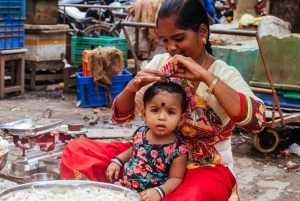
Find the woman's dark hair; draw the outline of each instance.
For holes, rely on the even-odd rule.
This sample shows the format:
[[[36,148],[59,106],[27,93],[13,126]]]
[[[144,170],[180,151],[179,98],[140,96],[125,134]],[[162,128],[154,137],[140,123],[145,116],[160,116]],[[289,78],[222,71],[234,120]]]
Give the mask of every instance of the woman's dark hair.
[[[208,29],[208,33],[209,31],[209,23],[207,13],[203,5],[200,0],[165,0],[165,1],[160,8],[158,15],[157,20],[167,18],[174,17],[176,27],[180,28],[185,30],[190,29],[196,32],[198,32],[200,24],[205,24]],[[207,39],[207,43],[206,43],[205,47],[208,53],[212,55],[212,50],[211,45],[209,41],[209,36],[205,39]]]
[[[144,107],[146,107],[146,104],[150,102],[154,96],[160,93],[161,92],[166,91],[166,92],[178,94],[180,97],[181,95],[181,103],[182,113],[184,113],[186,109],[187,105],[186,97],[186,93],[179,84],[177,84],[173,82],[166,83],[162,83],[158,82],[159,83],[155,83],[151,86],[145,91],[143,99],[144,103]]]

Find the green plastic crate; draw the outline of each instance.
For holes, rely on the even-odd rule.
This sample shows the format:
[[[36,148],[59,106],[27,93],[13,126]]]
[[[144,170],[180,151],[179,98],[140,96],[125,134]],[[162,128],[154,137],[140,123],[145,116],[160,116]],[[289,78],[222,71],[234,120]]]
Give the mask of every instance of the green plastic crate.
[[[100,36],[99,38],[81,37],[73,36],[71,39],[71,61],[74,67],[81,67],[82,65],[82,59],[83,51],[86,50],[91,50],[96,48],[100,46],[103,47],[107,47],[107,46],[111,47],[113,46],[123,52],[123,56],[124,68],[128,67],[127,66],[127,55],[128,45],[126,39],[122,38],[115,37],[109,36]]]

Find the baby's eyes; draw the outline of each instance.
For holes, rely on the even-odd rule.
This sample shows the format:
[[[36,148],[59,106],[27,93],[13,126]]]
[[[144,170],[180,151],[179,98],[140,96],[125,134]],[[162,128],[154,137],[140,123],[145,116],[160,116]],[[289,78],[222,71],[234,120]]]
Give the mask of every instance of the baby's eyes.
[[[168,114],[172,115],[175,114],[173,111],[168,111]]]
[[[152,109],[151,112],[158,112],[158,109]]]

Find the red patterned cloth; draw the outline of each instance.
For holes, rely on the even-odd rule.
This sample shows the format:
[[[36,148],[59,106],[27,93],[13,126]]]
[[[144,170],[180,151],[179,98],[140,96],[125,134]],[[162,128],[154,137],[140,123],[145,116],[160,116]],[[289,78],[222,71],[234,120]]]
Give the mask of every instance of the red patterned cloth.
[[[110,163],[113,157],[128,149],[133,144],[130,142],[126,143],[120,142],[105,142],[95,141],[84,138],[80,138],[69,143],[66,147],[62,156],[61,169],[61,178],[65,180],[87,180],[107,182],[104,174],[107,167]],[[213,167],[211,166],[205,166],[194,169],[188,170],[187,169],[183,183],[172,193],[166,196],[162,201],[208,201],[213,200],[224,201],[228,201],[228,197],[231,195],[233,186],[237,183],[230,170],[222,164],[218,164]],[[217,190],[217,195],[211,192]],[[119,177],[122,178],[122,172]]]

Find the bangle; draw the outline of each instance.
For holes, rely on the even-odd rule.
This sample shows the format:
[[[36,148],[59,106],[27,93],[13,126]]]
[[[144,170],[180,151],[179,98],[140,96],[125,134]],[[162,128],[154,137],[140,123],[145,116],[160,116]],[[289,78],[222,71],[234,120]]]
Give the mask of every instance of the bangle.
[[[121,166],[125,166],[124,165],[123,161],[118,157],[116,156],[113,158],[116,159],[121,163]]]
[[[220,78],[217,76],[216,75],[212,83],[208,89],[206,90],[208,94],[212,95],[213,94],[213,90],[216,84],[219,80]]]
[[[158,187],[154,187],[159,193],[162,199],[164,198],[164,196],[162,192]]]
[[[121,167],[122,167],[122,165],[117,159],[113,158],[112,160],[111,158],[111,162],[115,162],[116,163]]]
[[[165,193],[162,187],[160,186],[156,186],[158,187],[154,187],[159,193],[160,194],[162,199],[165,197]]]

